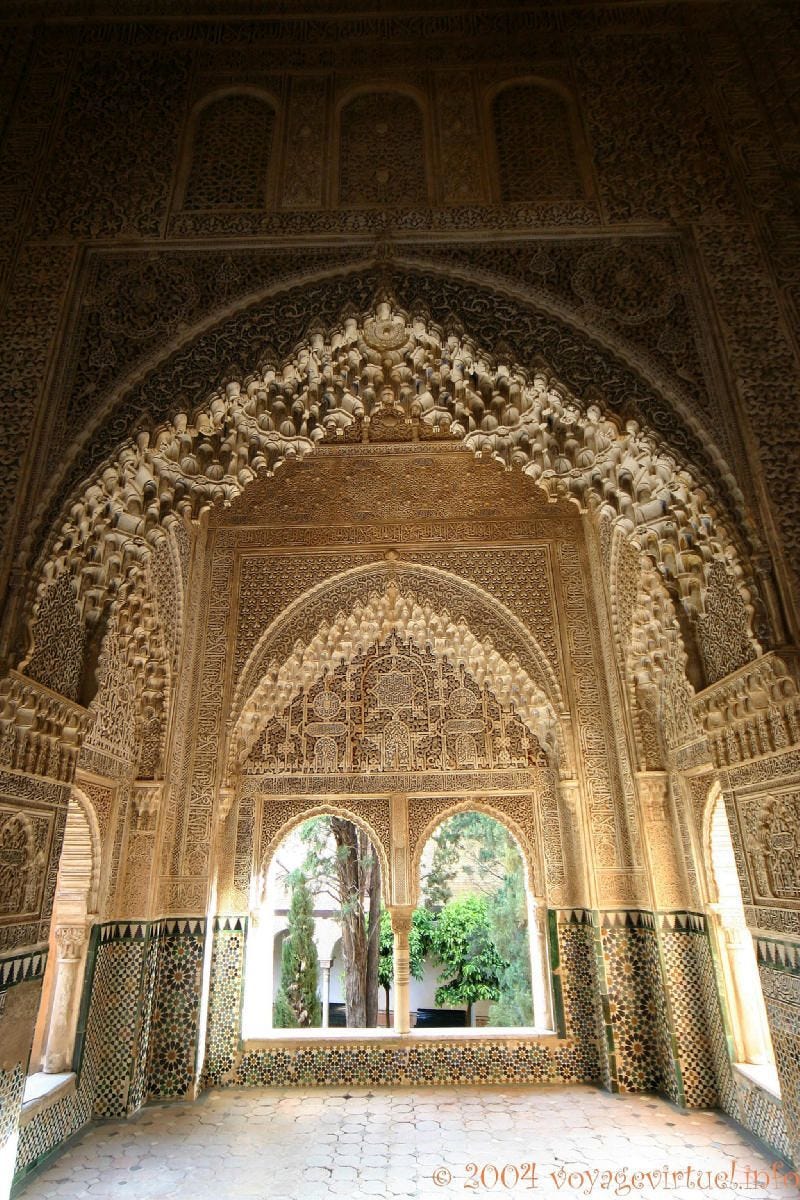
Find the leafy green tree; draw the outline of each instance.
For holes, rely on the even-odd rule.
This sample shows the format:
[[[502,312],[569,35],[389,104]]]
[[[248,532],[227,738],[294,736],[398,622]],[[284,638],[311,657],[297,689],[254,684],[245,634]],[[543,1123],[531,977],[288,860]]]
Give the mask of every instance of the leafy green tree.
[[[477,892],[490,895],[502,886],[504,878],[504,858],[509,847],[516,845],[502,824],[486,814],[476,811],[467,811],[455,814],[443,822],[432,836],[434,847],[430,865],[425,878],[422,889],[425,907],[434,911],[452,900],[452,884],[459,874],[468,879]]]
[[[319,972],[318,956],[314,939],[313,898],[304,874],[298,871],[289,876],[292,892],[288,921],[289,931],[283,942],[281,965],[281,982],[274,1004],[273,1023],[276,1028],[318,1027],[321,1023],[321,1004],[317,993]]]
[[[411,976],[418,981],[423,978],[426,957],[431,950],[435,918],[426,908],[418,908],[413,912],[411,929],[409,935],[409,955]],[[380,953],[378,969],[378,981],[385,994],[385,1013],[386,1025],[389,1026],[389,992],[393,979],[393,949],[394,945],[390,914],[385,908],[381,914],[380,937]]]
[[[531,968],[526,891],[522,859],[516,845],[510,840],[505,857],[505,877],[502,886],[488,901],[488,912],[494,946],[505,964],[499,975],[499,997],[491,1006],[488,1014],[489,1024],[497,1026],[533,1025],[533,1012]]]
[[[451,901],[439,915],[433,930],[432,950],[443,967],[435,997],[437,1006],[446,1007],[467,1004],[467,1024],[471,1024],[472,1005],[478,1000],[498,1001],[500,994],[499,979],[506,965],[494,945],[487,900],[484,896],[470,895]]]
[[[473,894],[485,896],[489,935],[499,957],[505,964],[497,976],[498,994],[489,1013],[490,1024],[505,1026],[533,1024],[530,953],[527,925],[527,911],[524,866],[517,844],[502,824],[486,814],[476,811],[456,813],[444,822],[433,836],[434,848],[429,871],[423,887],[426,905],[435,911],[441,904],[451,899],[454,882],[458,878]],[[450,965],[456,975],[454,961]]]

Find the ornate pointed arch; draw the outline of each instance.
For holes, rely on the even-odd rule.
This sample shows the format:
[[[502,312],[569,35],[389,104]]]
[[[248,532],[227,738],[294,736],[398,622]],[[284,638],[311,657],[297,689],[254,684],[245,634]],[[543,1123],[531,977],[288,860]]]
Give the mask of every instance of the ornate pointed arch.
[[[82,891],[85,895],[86,910],[89,915],[99,912],[101,860],[101,832],[95,808],[88,796],[79,786],[73,785],[70,795],[59,876],[57,899],[67,895],[67,889]]]
[[[392,274],[393,299],[380,291],[382,280],[373,269],[337,276],[262,300],[201,333],[121,396],[107,427],[77,459],[51,501],[43,522],[57,530],[39,556],[39,594],[45,579],[68,569],[76,579],[78,593],[115,590],[144,564],[176,512],[194,516],[210,506],[230,504],[256,477],[312,452],[317,444],[343,440],[458,439],[475,452],[526,472],[550,498],[567,497],[583,508],[600,509],[655,555],[666,575],[687,579],[703,594],[712,562],[746,561],[747,537],[732,476],[703,431],[626,362],[564,322],[564,315],[523,306],[520,300],[438,273],[398,263]],[[744,567],[737,567],[740,584],[755,594]],[[119,449],[119,429],[128,427],[128,438]],[[29,611],[41,601],[31,594]]]
[[[241,673],[231,707],[228,768],[234,774],[271,718],[279,714],[303,686],[307,686],[359,653],[395,634],[469,672],[479,685],[488,687],[499,702],[513,708],[547,754],[557,761],[564,753],[559,727],[563,706],[558,677],[532,635],[504,606],[473,584],[433,567],[389,561],[354,568],[328,579],[300,597],[263,633]]]
[[[385,904],[389,902],[391,894],[391,877],[389,863],[389,851],[377,829],[363,813],[338,802],[334,803],[322,803],[304,807],[300,805],[294,814],[274,828],[267,826],[266,830],[267,836],[260,849],[259,864],[254,884],[256,890],[263,889],[270,864],[279,846],[292,831],[307,821],[320,816],[336,816],[352,822],[368,836],[378,856],[381,869],[381,890]],[[259,897],[254,896],[250,898],[258,903]]]
[[[481,798],[471,798],[454,803],[437,812],[421,830],[415,832],[411,848],[411,865],[412,895],[415,903],[419,903],[421,859],[427,843],[439,827],[455,814],[466,812],[480,812],[490,817],[504,827],[517,843],[523,860],[527,882],[531,895],[539,897],[544,894],[544,861],[541,847],[537,847],[529,831],[507,811],[502,800],[494,801]]]

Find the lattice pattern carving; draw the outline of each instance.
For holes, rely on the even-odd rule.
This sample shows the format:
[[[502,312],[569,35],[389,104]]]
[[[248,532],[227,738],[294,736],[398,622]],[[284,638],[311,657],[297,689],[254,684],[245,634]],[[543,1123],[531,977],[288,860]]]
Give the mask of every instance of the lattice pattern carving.
[[[541,83],[521,82],[504,87],[495,98],[491,109],[498,161],[500,196],[505,203],[527,203],[551,199],[580,199],[583,195],[583,187],[577,163],[567,104],[558,91]]]
[[[710,684],[721,679],[739,669],[755,658],[758,648],[751,631],[753,609],[746,604],[745,595],[749,600],[749,594],[741,591],[721,561],[715,561],[709,568],[704,610],[697,618],[698,640],[705,668],[706,679]]]
[[[389,579],[382,594],[371,592],[365,604],[357,600],[351,613],[341,612],[332,625],[324,623],[307,646],[298,639],[291,655],[283,663],[271,662],[243,706],[231,741],[230,769],[247,757],[261,731],[296,696],[298,681],[307,684],[350,662],[392,634],[424,654],[431,646],[452,668],[468,671],[479,687],[487,687],[506,709],[515,708],[540,746],[553,755],[558,745],[558,731],[554,711],[538,680],[532,680],[515,656],[504,660],[488,637],[478,641],[463,618],[454,619],[446,609],[439,613],[427,597],[401,591],[397,583]],[[318,766],[328,765],[333,772],[342,769],[343,762],[328,736],[318,747]],[[464,768],[475,767],[484,754],[467,750],[475,731],[465,731],[460,757]],[[412,769],[405,753],[397,755],[394,767],[399,770]],[[256,660],[265,662],[257,647]],[[382,760],[383,770],[390,765]]]
[[[386,640],[355,651],[351,658],[313,682],[304,685],[284,711],[266,721],[247,758],[246,768],[268,775],[422,772],[477,771],[526,767],[541,753],[538,742],[509,707],[502,706],[485,685],[481,687],[467,672],[434,655],[428,647],[421,652],[414,643],[391,633]],[[294,674],[296,687],[303,675]]]
[[[76,603],[76,593],[72,578],[63,574],[47,586],[41,598],[34,630],[35,649],[27,665],[27,672],[33,678],[73,700],[78,700],[84,658],[85,632],[80,612]]]
[[[794,791],[738,799],[738,806],[744,828],[749,836],[746,842],[746,852],[751,868],[756,893],[761,899],[785,901],[792,905],[800,905],[800,792]]]
[[[213,99],[201,108],[196,116],[191,153],[191,162],[182,206],[188,210],[259,208],[265,206],[267,174],[271,155],[275,118],[274,107],[265,97],[247,93],[227,95]]]
[[[416,100],[405,93],[387,91],[358,94],[342,108],[340,120],[339,203],[346,206],[426,206],[428,199],[425,140],[422,113]]]

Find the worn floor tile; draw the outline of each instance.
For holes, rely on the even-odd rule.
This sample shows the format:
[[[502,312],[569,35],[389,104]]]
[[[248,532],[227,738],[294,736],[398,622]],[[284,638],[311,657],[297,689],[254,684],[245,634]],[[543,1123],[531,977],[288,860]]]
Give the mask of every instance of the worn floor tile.
[[[469,1196],[560,1197],[570,1200],[661,1200],[729,1200],[735,1194],[748,1200],[795,1200],[800,1190],[773,1168],[773,1160],[720,1113],[680,1113],[666,1102],[649,1096],[615,1097],[589,1086],[569,1088],[437,1089],[365,1092],[275,1090],[208,1093],[195,1103],[149,1107],[127,1122],[110,1122],[88,1130],[65,1153],[21,1187],[21,1200],[215,1200],[332,1200],[336,1197],[359,1200],[377,1196],[448,1200]]]

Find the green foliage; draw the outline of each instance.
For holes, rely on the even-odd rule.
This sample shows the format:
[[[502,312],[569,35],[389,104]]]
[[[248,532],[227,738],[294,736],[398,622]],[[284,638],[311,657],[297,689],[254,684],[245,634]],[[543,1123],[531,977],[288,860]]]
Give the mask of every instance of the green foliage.
[[[412,924],[409,936],[410,975],[418,981],[422,980],[424,972],[424,961],[431,949],[435,917],[426,909],[417,908],[412,915]],[[393,981],[393,936],[389,911],[384,909],[381,913],[380,938],[380,954],[378,972],[378,982],[381,987],[388,989]]]
[[[423,903],[428,911],[434,911],[444,906],[452,897],[451,885],[457,873],[459,849],[456,839],[446,836],[445,830],[447,823],[444,823],[433,836],[434,844],[433,858],[422,887]]]
[[[314,939],[313,898],[306,878],[302,872],[294,872],[289,878],[292,890],[291,906],[288,919],[289,931],[282,946],[281,984],[274,1002],[273,1023],[276,1028],[318,1027],[321,1023],[321,1004],[317,993],[319,970],[318,956]]]
[[[478,892],[490,895],[503,884],[503,863],[508,849],[516,844],[501,824],[486,814],[474,810],[455,814],[443,822],[433,835],[434,849],[430,867],[422,886],[423,900],[426,908],[434,910],[447,904],[452,899],[452,884],[459,874],[468,878]]]
[[[533,1024],[530,953],[527,926],[527,911],[524,866],[516,843],[502,824],[482,812],[468,811],[452,815],[434,833],[434,850],[430,869],[422,888],[426,906],[433,910],[445,905],[438,921],[435,942],[449,941],[438,953],[445,966],[444,975],[449,977],[437,991],[436,1004],[470,1004],[480,998],[493,1000],[488,1019],[491,1025],[510,1026]],[[451,899],[455,879],[467,880],[473,894],[468,899],[483,900],[480,918],[476,908]]]
[[[466,1004],[469,1012],[473,1003],[478,1000],[498,1000],[500,995],[499,978],[506,965],[494,946],[486,897],[473,895],[451,901],[439,915],[433,930],[432,949],[443,968],[440,977],[441,982],[436,994],[436,1004],[443,1007]]]
[[[505,879],[500,889],[489,899],[488,909],[493,941],[498,953],[506,962],[499,976],[499,998],[491,1006],[488,1015],[489,1024],[495,1026],[525,1026],[533,1024],[530,948],[528,934],[527,903],[522,860],[516,845],[511,843],[506,851],[505,862]]]

